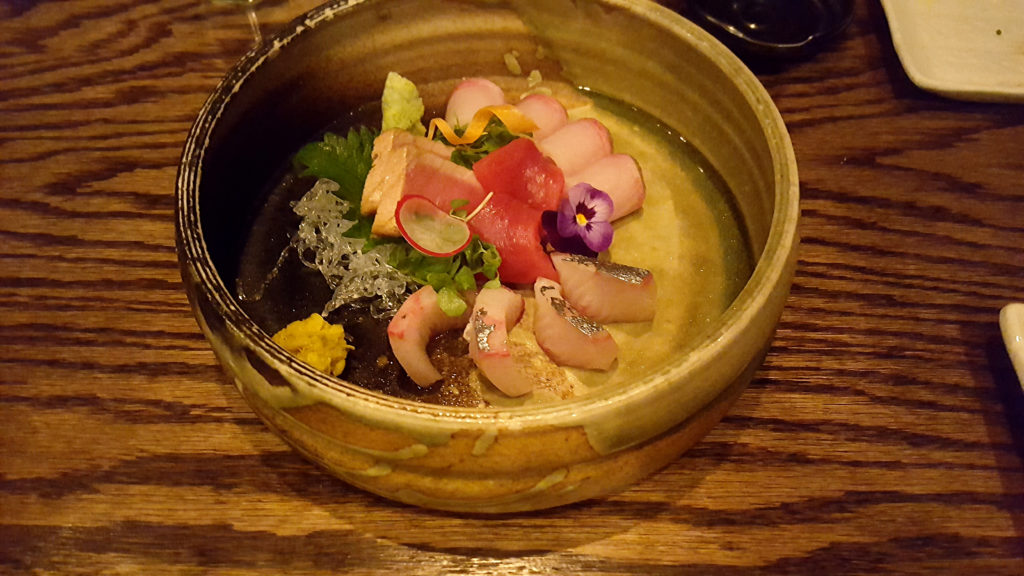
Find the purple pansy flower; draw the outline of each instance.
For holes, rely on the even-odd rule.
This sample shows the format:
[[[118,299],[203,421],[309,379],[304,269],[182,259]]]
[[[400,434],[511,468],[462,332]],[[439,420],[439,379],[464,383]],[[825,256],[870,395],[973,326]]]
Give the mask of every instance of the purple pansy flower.
[[[557,212],[546,212],[541,219],[549,242],[556,250],[579,254],[594,255],[607,249],[611,244],[613,236],[613,228],[609,220],[613,210],[613,202],[608,194],[586,183],[579,183],[569,189]]]

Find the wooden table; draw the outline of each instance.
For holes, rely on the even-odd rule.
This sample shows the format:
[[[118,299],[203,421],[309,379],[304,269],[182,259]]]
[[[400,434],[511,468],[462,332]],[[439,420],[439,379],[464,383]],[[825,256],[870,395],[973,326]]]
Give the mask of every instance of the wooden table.
[[[195,0],[80,0],[61,2],[5,0],[0,12],[0,573],[481,574],[844,574],[879,573],[1024,574],[1024,399],[998,335],[997,311],[1024,295],[1024,106],[966,103],[942,99],[913,87],[896,58],[882,10],[876,1],[859,2],[853,26],[838,44],[811,60],[760,74],[791,130],[802,180],[803,243],[793,292],[765,365],[729,416],[702,442],[671,466],[618,495],[557,510],[495,518],[463,517],[400,506],[350,488],[300,458],[259,423],[223,376],[193,319],[180,283],[173,237],[174,182],[181,146],[199,107],[222,75],[254,42],[246,15],[234,7]],[[268,34],[315,2],[267,0],[255,12]]]

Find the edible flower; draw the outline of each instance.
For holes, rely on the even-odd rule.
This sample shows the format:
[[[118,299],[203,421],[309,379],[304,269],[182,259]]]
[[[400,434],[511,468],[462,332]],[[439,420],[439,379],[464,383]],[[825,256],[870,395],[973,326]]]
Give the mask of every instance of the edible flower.
[[[592,256],[607,249],[611,245],[614,230],[609,220],[613,212],[613,201],[608,194],[586,183],[578,183],[569,189],[557,212],[547,211],[542,216],[542,222],[548,241],[556,250],[571,253]]]

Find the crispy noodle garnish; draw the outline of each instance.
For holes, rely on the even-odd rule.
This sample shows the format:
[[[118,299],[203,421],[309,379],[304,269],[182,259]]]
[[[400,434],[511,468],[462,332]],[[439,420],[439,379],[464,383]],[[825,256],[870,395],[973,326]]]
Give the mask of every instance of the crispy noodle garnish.
[[[394,313],[404,300],[411,281],[409,277],[386,263],[394,246],[382,243],[364,252],[365,239],[345,237],[345,233],[357,223],[344,218],[350,204],[334,195],[339,186],[331,180],[320,179],[309,192],[293,205],[293,209],[302,219],[292,243],[302,263],[308,267],[319,270],[334,293],[322,312],[325,316],[342,305],[364,298],[371,298],[371,313],[377,317],[385,317]]]

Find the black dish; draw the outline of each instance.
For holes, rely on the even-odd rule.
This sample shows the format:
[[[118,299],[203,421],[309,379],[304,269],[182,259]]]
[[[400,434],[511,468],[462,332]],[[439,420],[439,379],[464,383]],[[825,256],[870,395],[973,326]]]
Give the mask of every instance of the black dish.
[[[685,4],[684,14],[709,31],[741,57],[764,59],[800,59],[814,54],[846,28],[852,18],[853,0],[690,0]]]

